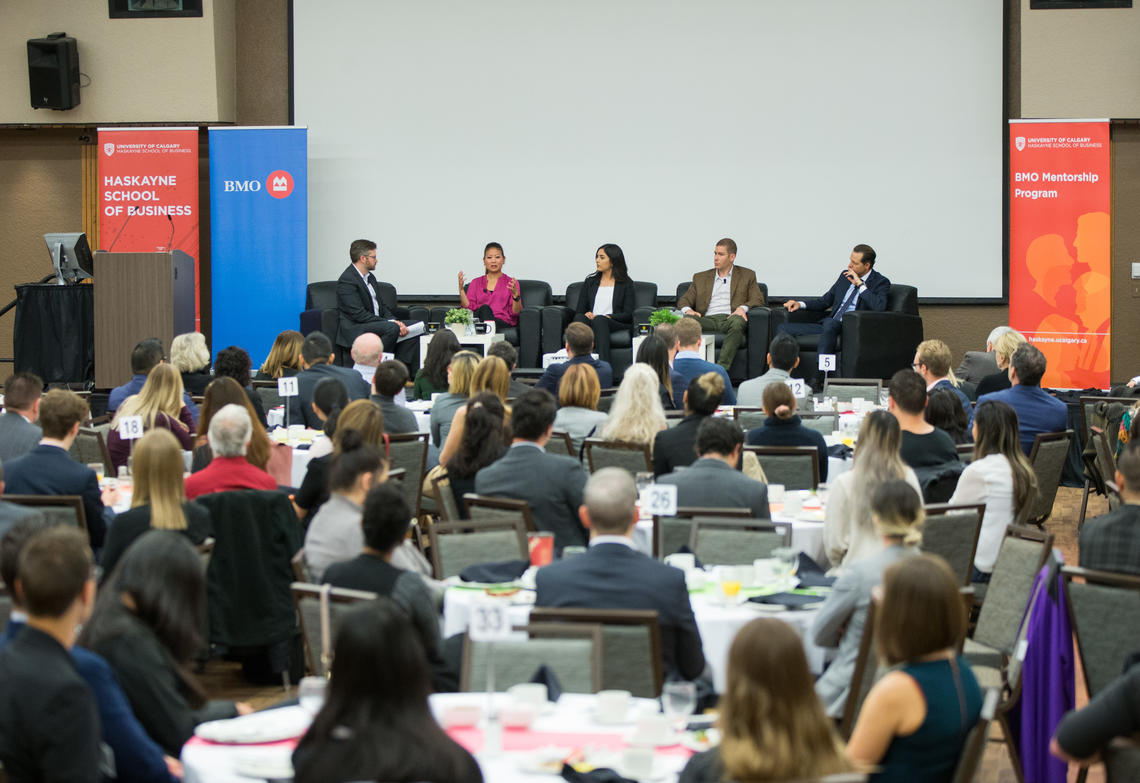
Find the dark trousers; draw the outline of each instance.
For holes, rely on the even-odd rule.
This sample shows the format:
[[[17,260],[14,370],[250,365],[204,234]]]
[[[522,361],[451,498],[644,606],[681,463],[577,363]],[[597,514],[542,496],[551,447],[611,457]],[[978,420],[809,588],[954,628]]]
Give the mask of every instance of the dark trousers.
[[[497,331],[501,331],[508,328],[512,328],[514,325],[495,317],[490,305],[485,304],[480,306],[473,311],[473,315],[481,321],[494,321]]]
[[[379,320],[367,323],[367,330],[377,334],[382,340],[384,352],[392,353],[408,367],[410,375],[414,375],[419,365],[419,339],[411,339],[401,342],[397,342],[399,337],[399,328],[394,322],[386,320]],[[408,322],[407,327],[412,325]]]
[[[794,336],[820,334],[820,338],[818,350],[818,354],[835,354],[837,350],[838,339],[842,329],[841,321],[830,317],[825,317],[822,321],[815,323],[793,323],[785,322],[780,324],[777,329],[777,333],[786,333]]]
[[[579,314],[574,317],[573,321],[587,324],[593,330],[595,350],[602,361],[611,362],[611,333],[615,331],[631,331],[632,326],[617,322],[606,316],[596,316],[592,319],[586,318],[585,315]]]

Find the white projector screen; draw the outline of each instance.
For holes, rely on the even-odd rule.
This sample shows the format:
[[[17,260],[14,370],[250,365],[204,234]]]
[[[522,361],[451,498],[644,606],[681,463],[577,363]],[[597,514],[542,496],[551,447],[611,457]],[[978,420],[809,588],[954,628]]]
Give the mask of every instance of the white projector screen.
[[[988,0],[921,3],[899,0],[294,0],[294,122],[309,127],[309,280],[335,279],[348,263],[348,244],[359,237],[379,242],[378,278],[394,283],[401,295],[457,294],[456,274],[481,275],[484,243],[502,242],[511,276],[547,280],[557,295],[592,272],[595,248],[611,241],[623,247],[632,278],[656,282],[663,297],[711,262],[715,241],[727,235],[739,244],[737,263],[753,268],[775,297],[819,295],[835,281],[855,243],[870,243],[878,253],[877,269],[896,282],[917,285],[921,297],[987,298],[1003,296],[1002,207],[1002,3]]]

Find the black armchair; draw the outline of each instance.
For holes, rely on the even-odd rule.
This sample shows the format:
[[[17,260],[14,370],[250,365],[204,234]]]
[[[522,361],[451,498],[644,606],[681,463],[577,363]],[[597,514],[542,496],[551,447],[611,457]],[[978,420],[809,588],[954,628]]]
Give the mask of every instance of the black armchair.
[[[336,345],[339,320],[336,291],[337,281],[321,281],[308,284],[306,294],[306,310],[300,314],[300,331],[304,336],[318,329],[328,336],[334,343],[338,363],[344,364],[351,346]],[[398,306],[396,288],[390,284],[385,282],[378,282],[377,286],[380,298],[387,307],[394,311],[399,319],[412,322],[429,320],[429,310],[424,307],[407,308]]]
[[[729,370],[729,376],[736,383],[762,374],[766,368],[767,352],[774,326],[771,322],[771,308],[765,305],[749,309],[744,342],[738,351]],[[684,295],[692,283],[686,282],[678,285],[676,295],[678,300]],[[716,333],[715,338],[716,353],[718,353],[725,337],[724,333]],[[764,297],[764,301],[768,303],[768,289],[766,283],[758,283]]]
[[[638,323],[646,323],[656,306],[657,285],[653,283],[634,281],[634,313],[631,331],[614,331],[611,336],[611,364],[613,369],[615,386],[619,382],[625,370],[633,363],[632,332]],[[566,305],[552,305],[542,309],[542,354],[556,352],[564,347],[564,330],[576,314],[570,304],[578,301],[583,283],[577,282],[569,285],[566,292]]]
[[[523,368],[536,368],[541,366],[541,309],[552,305],[552,288],[546,281],[523,279],[519,279],[520,294],[522,302],[518,326],[501,330],[506,340],[518,349],[518,367]],[[449,307],[433,307],[430,312],[430,320],[441,324]]]
[[[882,311],[857,310],[844,315],[838,347],[838,376],[888,379],[897,371],[911,365],[916,348],[923,339],[923,327],[917,304],[917,288],[906,285],[892,284],[888,293],[886,309]],[[799,368],[793,373],[799,377],[813,376],[817,369],[819,335],[802,335],[796,337],[801,349]],[[793,314],[782,308],[773,308],[772,313],[772,333],[783,322],[809,322],[821,320],[824,314],[818,311],[797,310]]]

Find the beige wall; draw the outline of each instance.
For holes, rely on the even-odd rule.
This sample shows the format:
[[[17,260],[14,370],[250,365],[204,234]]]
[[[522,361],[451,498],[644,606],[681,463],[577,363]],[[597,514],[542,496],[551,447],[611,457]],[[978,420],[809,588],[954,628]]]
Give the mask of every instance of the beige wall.
[[[202,18],[130,19],[109,19],[106,0],[1,0],[0,5],[0,90],[0,123],[172,123],[233,122],[235,115],[234,0],[204,0]],[[68,111],[37,110],[31,109],[25,41],[63,30],[76,39],[81,73],[86,75],[80,106]]]

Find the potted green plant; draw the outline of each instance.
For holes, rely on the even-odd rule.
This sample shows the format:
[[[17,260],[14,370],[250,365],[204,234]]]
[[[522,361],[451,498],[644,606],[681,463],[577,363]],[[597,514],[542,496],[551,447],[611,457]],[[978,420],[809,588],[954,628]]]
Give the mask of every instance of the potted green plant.
[[[473,325],[473,315],[471,311],[465,308],[452,308],[447,311],[444,320],[445,326],[455,334],[457,338],[462,338],[468,335]]]
[[[663,323],[668,324],[675,323],[680,320],[680,316],[673,311],[667,308],[661,308],[651,313],[649,320],[650,325],[654,327]]]

